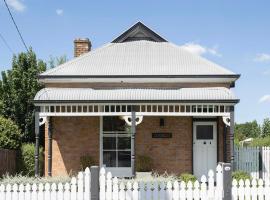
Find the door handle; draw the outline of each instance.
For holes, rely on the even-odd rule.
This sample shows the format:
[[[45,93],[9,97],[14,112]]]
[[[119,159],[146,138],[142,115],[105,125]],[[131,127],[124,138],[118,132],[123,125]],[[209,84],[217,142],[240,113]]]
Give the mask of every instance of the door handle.
[[[206,144],[205,140],[203,144]]]

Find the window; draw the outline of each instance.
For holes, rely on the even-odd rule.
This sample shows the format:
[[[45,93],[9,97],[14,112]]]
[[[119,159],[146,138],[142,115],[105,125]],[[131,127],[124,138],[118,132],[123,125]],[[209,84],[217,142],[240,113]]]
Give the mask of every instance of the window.
[[[196,128],[196,139],[199,140],[212,140],[213,138],[213,126],[211,125],[197,125]]]
[[[107,167],[131,167],[131,134],[130,127],[126,124],[124,120],[119,117],[103,117],[103,164]]]

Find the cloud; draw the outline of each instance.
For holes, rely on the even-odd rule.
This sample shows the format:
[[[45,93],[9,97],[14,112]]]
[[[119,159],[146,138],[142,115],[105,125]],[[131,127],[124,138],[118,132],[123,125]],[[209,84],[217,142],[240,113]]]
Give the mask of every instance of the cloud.
[[[270,95],[269,94],[267,95],[262,96],[259,100],[259,103],[263,103],[268,102],[270,103]]]
[[[215,56],[219,57],[223,56],[218,52],[218,48],[219,47],[215,46],[211,48],[204,46],[201,45],[197,43],[191,42],[189,43],[184,44],[186,45],[181,46],[181,47],[190,52],[197,55],[209,54]]]
[[[60,16],[62,16],[64,14],[64,10],[62,9],[56,9],[56,14]]]
[[[6,1],[9,6],[14,10],[19,12],[23,12],[26,8],[26,6],[19,0],[8,0]]]
[[[259,55],[258,53],[254,59],[254,61],[259,62],[265,62],[270,61],[270,54],[263,53],[259,53]]]

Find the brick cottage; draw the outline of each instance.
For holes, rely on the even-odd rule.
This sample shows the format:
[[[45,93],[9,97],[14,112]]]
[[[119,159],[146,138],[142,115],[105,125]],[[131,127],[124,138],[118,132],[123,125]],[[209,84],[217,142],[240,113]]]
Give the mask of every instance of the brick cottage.
[[[89,39],[75,39],[74,44],[74,52],[75,58],[59,66],[40,74],[39,81],[46,86],[37,93],[34,102],[37,108],[36,117],[36,144],[37,150],[39,145],[39,126],[45,123],[45,174],[51,176],[63,175],[80,170],[80,158],[85,155],[91,156],[94,160],[96,165],[104,166],[115,175],[125,177],[134,176],[136,171],[136,158],[140,155],[149,156],[153,161],[153,170],[160,172],[179,173],[187,172],[192,173],[199,177],[210,169],[214,169],[218,161],[233,162],[234,112],[234,107],[239,101],[231,90],[240,76],[200,56],[191,54],[183,48],[169,42],[140,22],[139,22],[109,43],[92,51]],[[36,152],[36,175],[38,172],[38,152]]]

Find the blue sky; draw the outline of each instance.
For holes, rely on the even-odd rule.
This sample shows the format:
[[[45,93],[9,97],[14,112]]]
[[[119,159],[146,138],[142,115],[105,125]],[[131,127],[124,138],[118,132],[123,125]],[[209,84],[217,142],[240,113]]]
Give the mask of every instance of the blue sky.
[[[236,84],[235,92],[241,100],[236,109],[236,122],[243,122],[255,119],[262,123],[263,118],[270,117],[270,11],[270,1],[240,1],[226,0],[222,1],[206,0],[166,1],[162,0],[134,1],[121,0],[113,1],[86,1],[78,0],[74,1],[52,0],[7,0],[16,21],[28,46],[32,46],[38,57],[46,61],[52,56],[59,56],[66,54],[70,60],[73,56],[73,39],[79,37],[89,37],[92,42],[94,49],[110,41],[136,22],[141,21],[168,40],[178,45],[185,45],[192,52],[203,56],[241,75],[240,79]],[[13,52],[17,53],[25,50],[2,1],[0,1],[0,34],[3,35]],[[8,49],[0,38],[0,71],[11,68],[12,52]]]

